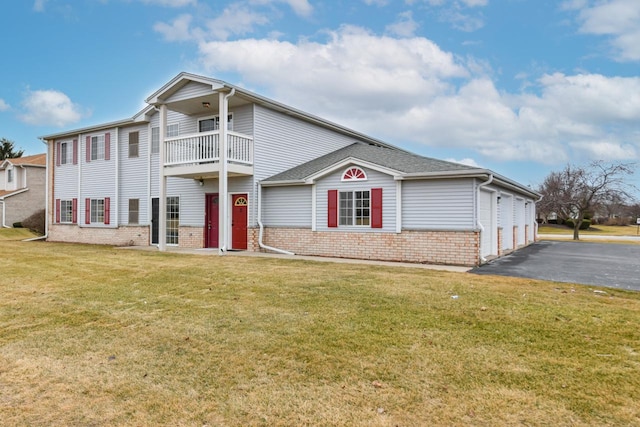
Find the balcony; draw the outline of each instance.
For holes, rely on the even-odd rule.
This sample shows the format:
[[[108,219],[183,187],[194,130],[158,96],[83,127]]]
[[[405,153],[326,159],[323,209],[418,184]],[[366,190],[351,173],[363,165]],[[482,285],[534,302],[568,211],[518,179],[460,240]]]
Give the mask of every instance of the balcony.
[[[165,156],[164,175],[169,176],[177,176],[187,178],[212,178],[217,177],[221,170],[220,157],[220,131],[213,131],[167,138],[164,143]],[[253,175],[253,137],[236,132],[227,131],[227,168],[229,176]]]

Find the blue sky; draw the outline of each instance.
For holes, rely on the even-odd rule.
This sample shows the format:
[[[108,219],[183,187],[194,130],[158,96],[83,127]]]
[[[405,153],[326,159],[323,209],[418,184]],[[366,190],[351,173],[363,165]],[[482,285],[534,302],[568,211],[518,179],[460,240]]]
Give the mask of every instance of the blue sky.
[[[423,155],[486,167],[527,185],[537,186],[551,170],[559,170],[568,163],[584,164],[592,160],[637,161],[640,154],[640,0],[332,0],[242,0],[238,1],[178,0],[23,0],[4,2],[0,8],[0,27],[2,31],[0,78],[0,137],[9,138],[31,155],[45,150],[38,136],[130,117],[144,107],[144,99],[180,72],[186,71],[218,78]]]

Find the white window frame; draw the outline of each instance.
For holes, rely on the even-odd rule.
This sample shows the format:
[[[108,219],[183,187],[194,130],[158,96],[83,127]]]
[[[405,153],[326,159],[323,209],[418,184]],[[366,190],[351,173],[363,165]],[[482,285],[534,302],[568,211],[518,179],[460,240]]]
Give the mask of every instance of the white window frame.
[[[14,179],[13,174],[13,169],[9,168],[7,170],[7,183],[12,183]]]
[[[171,138],[178,137],[180,134],[180,124],[178,123],[174,123],[170,124],[167,124],[166,129],[166,136],[167,138]]]
[[[73,143],[70,141],[64,141],[60,143],[60,165],[69,164],[73,163]]]
[[[73,200],[69,199],[60,199],[60,223],[69,224],[73,224]]]
[[[165,237],[167,245],[175,246],[179,245],[180,213],[180,196],[167,196],[166,205],[166,233]]]
[[[105,160],[105,134],[99,135],[91,136],[91,145],[90,150],[91,148],[90,159],[91,161],[100,160]]]
[[[338,191],[338,226],[371,228],[371,190],[349,190],[347,191]],[[365,216],[364,211],[369,212]]]
[[[209,120],[214,120],[214,129],[210,130],[204,132],[207,132],[219,130],[219,115],[212,115],[210,116],[202,117],[198,119],[197,128],[199,133],[204,133],[200,130],[201,128],[201,122]],[[233,113],[228,113],[227,118],[227,130],[233,131]]]
[[[160,151],[160,137],[159,126],[156,126],[151,128],[151,154],[158,154]]]
[[[104,224],[105,218],[105,199],[90,199],[90,224]],[[99,207],[101,203],[101,208]]]

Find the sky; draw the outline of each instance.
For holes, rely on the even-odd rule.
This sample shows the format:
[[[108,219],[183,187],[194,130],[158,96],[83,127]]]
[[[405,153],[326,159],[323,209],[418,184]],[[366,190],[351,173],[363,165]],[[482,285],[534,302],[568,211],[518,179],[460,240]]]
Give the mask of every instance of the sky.
[[[599,160],[610,162],[637,162],[640,157],[640,0],[348,0],[22,0],[2,2],[0,13],[0,134],[30,155],[45,151],[40,136],[132,117],[145,106],[144,100],[182,71],[217,78],[418,154],[487,168],[535,189],[551,171]]]

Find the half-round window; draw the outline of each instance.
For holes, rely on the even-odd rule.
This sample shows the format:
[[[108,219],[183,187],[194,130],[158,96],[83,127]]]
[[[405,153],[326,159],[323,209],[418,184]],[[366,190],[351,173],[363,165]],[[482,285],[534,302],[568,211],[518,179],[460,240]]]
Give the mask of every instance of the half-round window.
[[[365,180],[367,179],[365,172],[360,168],[358,167],[349,167],[344,173],[342,177],[342,181]]]

